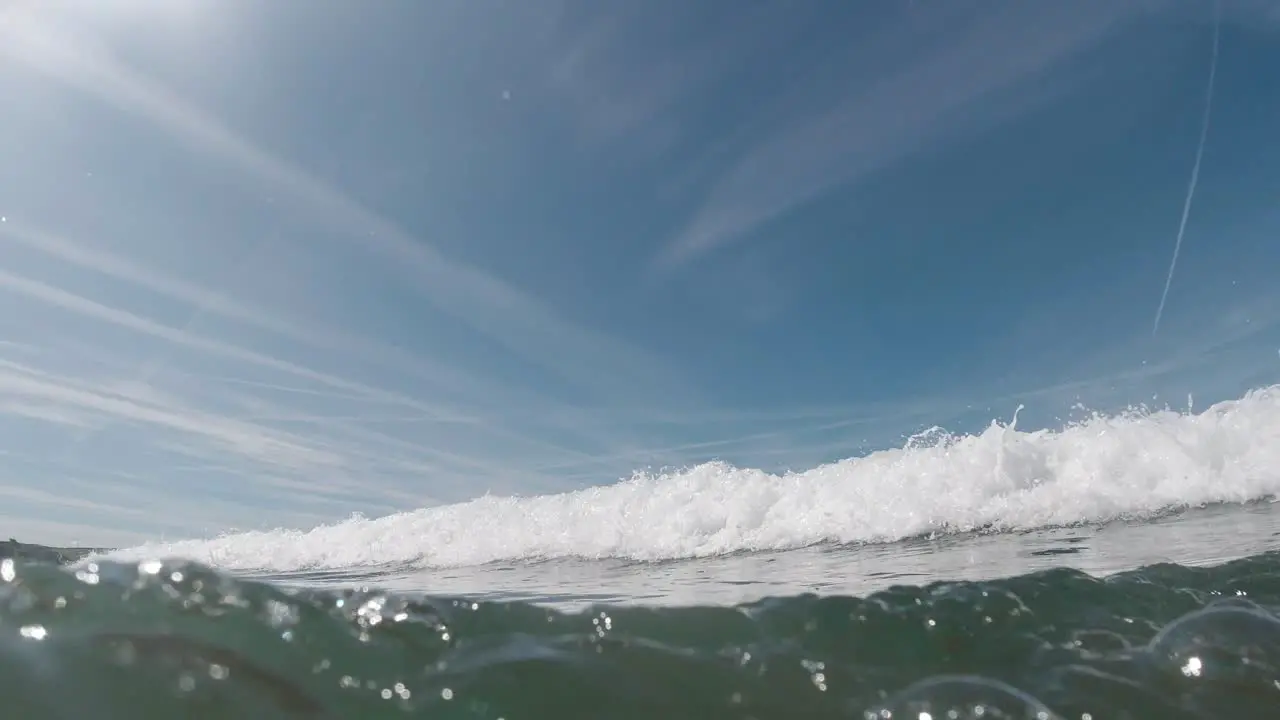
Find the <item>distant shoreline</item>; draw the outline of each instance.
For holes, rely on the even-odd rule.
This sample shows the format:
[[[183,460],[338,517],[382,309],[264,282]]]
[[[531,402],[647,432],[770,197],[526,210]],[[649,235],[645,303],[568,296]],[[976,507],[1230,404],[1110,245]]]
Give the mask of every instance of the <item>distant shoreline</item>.
[[[36,544],[23,543],[11,538],[6,541],[0,541],[0,559],[7,558],[55,563],[60,564],[70,564],[78,561],[89,555],[109,551],[109,548],[75,547],[53,547]]]

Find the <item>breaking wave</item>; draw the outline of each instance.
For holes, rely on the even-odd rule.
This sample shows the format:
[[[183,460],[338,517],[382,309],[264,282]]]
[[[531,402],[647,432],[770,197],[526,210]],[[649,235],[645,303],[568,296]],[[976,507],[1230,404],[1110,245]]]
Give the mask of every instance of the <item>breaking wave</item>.
[[[458,504],[421,509],[374,519],[356,518],[311,529],[237,533],[212,539],[146,545],[112,553],[112,558],[180,557],[226,569],[280,572],[403,564],[424,567],[468,566],[492,562],[571,557],[651,561],[703,557],[738,552],[783,550],[824,543],[884,543],[924,534],[1016,530],[1146,516],[1181,507],[1268,499],[1280,494],[1280,385],[1273,385],[1198,412],[1160,411],[1099,415],[1060,429],[1028,432],[995,421],[982,433],[954,436],[938,429],[913,438],[902,447],[781,475],[714,462],[664,474],[639,474],[612,485],[537,497],[485,497]]]

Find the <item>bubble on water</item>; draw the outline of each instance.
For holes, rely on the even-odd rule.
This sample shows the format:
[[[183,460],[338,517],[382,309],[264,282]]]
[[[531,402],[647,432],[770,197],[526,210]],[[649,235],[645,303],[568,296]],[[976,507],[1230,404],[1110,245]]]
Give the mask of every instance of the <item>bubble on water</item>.
[[[1059,716],[1034,697],[1010,685],[994,679],[972,675],[939,675],[912,684],[877,707],[863,711],[864,720],[1062,720]]]
[[[1158,666],[1173,674],[1186,678],[1272,686],[1272,680],[1280,674],[1280,619],[1264,609],[1240,598],[1232,598],[1187,614],[1168,624],[1151,641],[1148,647]]]

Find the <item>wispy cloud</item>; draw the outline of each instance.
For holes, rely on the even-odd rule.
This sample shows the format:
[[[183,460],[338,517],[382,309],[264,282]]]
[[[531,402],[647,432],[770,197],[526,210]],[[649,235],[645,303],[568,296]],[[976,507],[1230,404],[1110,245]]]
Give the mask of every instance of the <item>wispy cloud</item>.
[[[99,378],[77,378],[57,375],[14,362],[0,361],[0,392],[23,400],[12,407],[30,414],[33,401],[40,401],[43,418],[90,426],[80,413],[89,413],[99,419],[139,423],[179,432],[209,442],[203,448],[177,444],[171,447],[200,458],[232,457],[252,461],[263,471],[285,472],[291,477],[316,479],[323,474],[326,483],[362,488],[371,497],[395,492],[393,485],[368,490],[369,474],[395,472],[402,483],[407,470],[473,474],[470,481],[482,476],[497,477],[514,472],[509,465],[440,448],[441,439],[428,437],[412,442],[371,429],[389,421],[401,427],[434,420],[431,416],[417,415],[390,417],[375,409],[371,414],[367,394],[349,397],[347,415],[335,417],[332,412],[318,412],[270,402],[261,397],[221,393],[221,411],[214,412],[180,404],[171,393],[160,392],[150,385]],[[157,328],[132,315],[81,299],[75,303],[62,302],[58,307],[72,309],[97,308],[91,317],[125,318],[124,328],[146,332]],[[226,353],[223,344],[195,344],[198,349],[214,348],[231,358],[262,366],[260,355],[244,350]],[[191,385],[205,388],[204,406],[217,396],[198,376]],[[434,487],[451,485],[447,477],[428,477]],[[280,429],[290,424],[304,429],[292,432]],[[53,293],[54,298],[65,301],[67,293]],[[430,500],[428,496],[418,493],[418,503]],[[48,299],[49,293],[36,293],[37,299]],[[267,362],[264,366],[275,369],[277,362]],[[294,489],[318,489],[304,484]],[[173,335],[158,333],[164,339],[174,339]]]
[[[439,361],[422,352],[413,353],[301,317],[283,316],[265,307],[253,306],[187,280],[153,270],[133,260],[18,222],[8,222],[0,227],[0,243],[10,242],[68,263],[140,287],[192,308],[192,313],[205,313],[235,321],[315,350],[339,354],[423,381],[434,391],[452,396],[452,401],[430,401],[364,385],[196,335],[184,328],[164,327],[143,318],[125,316],[30,279],[13,277],[10,289],[77,312],[220,355],[236,358],[288,373],[326,386],[324,390],[233,378],[221,380],[281,392],[338,397],[334,393],[347,392],[347,399],[360,399],[416,411],[413,422],[480,422],[493,419],[493,413],[525,413],[524,407],[536,407],[539,413],[554,411],[558,401],[529,387],[516,385],[490,375],[483,377],[457,364]],[[592,425],[578,426],[584,432],[592,436]],[[595,434],[596,441],[609,442],[612,438]],[[500,435],[503,429],[490,425],[489,431]],[[458,405],[467,402],[466,411]]]
[[[69,426],[84,429],[91,429],[98,425],[89,415],[55,404],[13,400],[0,401],[0,415],[17,416],[58,425]]]
[[[798,113],[750,143],[728,170],[711,184],[705,200],[659,258],[662,266],[678,265],[729,244],[746,239],[762,225],[840,185],[851,185],[943,140],[985,129],[1029,107],[1005,102],[979,107],[1001,93],[1036,82],[1047,69],[1088,49],[1122,23],[1144,11],[1141,3],[1098,0],[1067,5],[1010,3],[987,5],[956,18],[957,9],[939,5],[921,5],[917,13],[906,14],[891,28],[876,28],[875,46],[921,47],[889,72],[870,75],[853,71],[858,62],[870,62],[870,55],[859,52],[863,44],[851,41],[845,61],[851,70],[825,111]],[[810,92],[830,93],[831,87],[811,87]],[[802,106],[811,109],[816,101],[807,97]],[[948,30],[937,32],[943,22]]]
[[[430,447],[396,442],[379,434],[334,424],[327,432],[291,432],[277,422],[247,420],[230,413],[186,405],[170,395],[94,377],[68,377],[9,361],[0,362],[0,411],[28,418],[30,407],[40,407],[42,419],[76,426],[115,422],[106,441],[128,455],[142,453],[141,475],[124,475],[115,492],[127,487],[152,484],[152,492],[172,493],[195,480],[194,492],[208,492],[200,478],[239,478],[255,490],[241,502],[258,503],[266,494],[283,493],[294,506],[318,497],[334,498],[329,512],[349,513],[353,499],[364,506],[403,507],[406,502],[431,504],[434,500],[427,492],[404,493],[405,466],[419,461],[419,471],[430,468],[421,458],[430,457]],[[68,457],[45,451],[44,462],[57,466],[68,461]],[[128,466],[123,458],[104,458],[110,467]],[[141,434],[113,432],[119,427],[141,429]]]
[[[225,376],[184,370],[180,363],[163,369],[149,380],[181,382],[219,400],[224,408],[216,414],[179,406],[157,416],[151,409],[172,396],[134,378],[97,378],[93,382],[100,392],[92,396],[54,391],[74,379],[65,376],[35,387],[45,401],[61,401],[64,405],[44,408],[46,416],[56,409],[64,421],[87,407],[102,412],[105,419],[151,422],[220,441],[219,447],[186,447],[187,454],[211,460],[228,451],[282,468],[275,458],[252,457],[252,452],[277,446],[247,439],[277,437],[275,428],[293,426],[289,442],[295,445],[305,440],[313,451],[329,453],[323,463],[284,465],[293,476],[314,478],[317,471],[342,466],[365,482],[383,484],[368,496],[407,498],[395,488],[417,477],[446,498],[459,499],[476,486],[495,490],[562,489],[575,478],[545,476],[537,470],[538,456],[584,458],[582,451],[548,442],[505,426],[501,417],[493,418],[496,402],[521,397],[470,377],[471,399],[487,402],[476,409],[494,419],[486,422],[477,416],[442,416],[437,404],[317,370],[271,355],[169,325],[0,269],[0,290],[130,333],[155,338],[192,351],[295,380],[295,385],[264,377]],[[264,309],[253,309],[177,279],[156,274],[122,259],[10,223],[0,236],[62,260],[133,283],[182,302],[201,301],[207,312],[226,315],[304,345],[373,359],[417,374],[425,372],[412,359],[353,338],[346,344],[343,335],[274,317]],[[617,440],[617,432],[601,432],[600,425],[587,422],[569,426],[573,431],[602,440]],[[103,407],[102,393],[126,396],[132,404]],[[499,454],[451,451],[450,446],[500,448]],[[65,354],[92,361],[94,349],[83,347]],[[455,433],[441,430],[440,422],[464,428]],[[413,503],[429,502],[428,494],[415,493]],[[216,392],[217,387],[241,388],[241,392]],[[28,383],[24,387],[29,396],[34,388]],[[233,438],[221,431],[235,429]]]
[[[304,440],[278,432],[268,432],[261,426],[252,426],[188,409],[167,408],[126,395],[97,392],[81,387],[82,382],[51,378],[49,374],[11,364],[0,370],[0,395],[47,403],[47,407],[67,407],[82,411],[195,435],[211,440],[229,452],[249,458],[267,465],[282,466],[292,471],[317,472],[342,466],[343,458],[336,454],[307,444]]]
[[[753,54],[781,50],[801,26],[797,14],[767,3],[742,7],[728,15],[685,3],[661,2],[654,4],[579,3],[565,14],[588,19],[568,24],[546,39],[551,59],[547,65],[546,83],[554,92],[569,99],[571,123],[585,143],[598,149],[599,145],[626,145],[652,155],[669,153],[687,130],[672,111],[695,100],[727,75],[739,70]],[[668,52],[652,53],[654,47],[669,48]]]
[[[176,482],[212,471],[227,477],[251,478],[255,491],[245,501],[253,502],[269,490],[304,497],[318,494],[385,504],[388,509],[462,499],[477,489],[505,492],[562,490],[575,478],[547,476],[536,468],[538,456],[583,457],[581,451],[558,447],[494,423],[448,420],[457,432],[441,431],[439,418],[425,402],[322,372],[250,349],[169,326],[38,281],[0,270],[0,290],[133,334],[156,338],[255,371],[281,374],[305,384],[301,387],[253,377],[220,377],[184,370],[181,363],[163,369],[146,382],[116,375],[62,375],[15,360],[0,360],[0,410],[80,429],[100,430],[118,424],[152,429],[146,445],[196,462],[182,466],[171,461],[159,467]],[[93,347],[81,347],[73,351],[47,350],[40,359],[83,366]],[[174,388],[179,386],[196,395],[185,401]],[[154,383],[179,384],[163,391]],[[405,490],[418,483],[423,490]],[[227,386],[240,391],[218,391]]]
[[[143,317],[107,306],[50,285],[0,270],[0,288],[53,305],[61,309],[199,350],[282,372],[342,390],[362,393],[368,397],[394,404],[402,404],[444,421],[468,421],[467,417],[435,417],[435,409],[417,400],[308,368],[304,366],[230,344],[206,338],[183,330],[160,324]]]
[[[128,282],[190,305],[194,313],[212,313],[251,325],[321,349],[344,349],[358,353],[387,352],[385,348],[370,348],[370,341],[330,329],[314,328],[303,318],[279,318],[259,307],[252,307],[222,294],[173,276],[160,273],[103,249],[76,243],[66,238],[26,226],[19,220],[0,227],[0,239],[20,244],[68,263]],[[415,358],[416,362],[427,363],[428,377],[450,384],[475,380],[467,377],[456,368],[430,364],[430,358]]]
[[[333,330],[309,327],[306,320],[278,318],[261,308],[254,308],[189,282],[156,273],[126,259],[12,222],[0,227],[0,240],[19,243],[67,262],[135,284],[191,306],[195,312],[206,312],[226,317],[319,349],[340,350],[360,356],[372,356],[403,366],[412,364],[420,376],[449,387],[482,386],[488,391],[493,387],[457,368],[436,363],[425,357],[408,358],[372,345],[368,340]],[[118,312],[43,283],[0,271],[0,284],[11,290],[108,322],[204,350],[255,363],[362,396],[414,408],[429,417],[444,421],[467,421],[471,418],[425,404],[403,396],[359,384],[254,352],[197,336],[183,329],[167,327],[127,313]]]
[[[393,222],[230,130],[227,126],[122,63],[103,46],[34,15],[15,18],[0,54],[151,124],[205,156],[234,169],[310,222],[349,242],[354,251],[382,259],[389,271],[431,303],[431,310],[455,317],[517,356],[584,389],[599,403],[696,404],[697,389],[641,349],[564,320],[542,302],[476,267],[445,257],[423,238],[412,237]],[[226,342],[105,305],[38,280],[7,271],[0,279],[5,289],[102,322],[161,339],[206,354],[271,370],[324,388],[304,392],[355,395],[422,415],[400,415],[397,422],[414,424],[436,438],[428,455],[462,468],[485,467],[489,477],[506,477],[503,487],[536,473],[439,449],[459,434],[420,427],[425,422],[464,422],[476,427],[465,445],[501,447],[505,454],[584,457],[581,450],[556,437],[571,436],[616,452],[632,444],[625,429],[602,432],[597,424],[557,425],[557,401],[519,384],[473,373],[457,363],[437,360],[419,351],[410,352],[293,316],[287,317],[117,256],[100,245],[80,242],[11,219],[4,239],[93,272],[101,273],[188,305],[192,316],[209,315],[227,319],[303,345],[383,367],[436,388],[425,395],[392,391],[233,343]],[[351,424],[370,425],[381,411],[366,406],[346,417]],[[156,368],[150,360],[135,379],[147,380]],[[282,386],[279,379],[234,379]],[[538,486],[558,484],[543,478]]]
[[[454,316],[525,359],[605,397],[636,397],[677,387],[691,393],[661,361],[628,344],[568,322],[541,301],[477,267],[445,256],[425,238],[413,237],[394,223],[279,157],[274,156],[119,61],[95,40],[49,24],[34,15],[18,15],[0,29],[0,53],[148,122],[210,158],[232,167],[296,208],[311,221],[323,225],[357,247],[386,259],[412,279],[415,290],[441,311]],[[566,367],[565,358],[573,358],[572,368]]]

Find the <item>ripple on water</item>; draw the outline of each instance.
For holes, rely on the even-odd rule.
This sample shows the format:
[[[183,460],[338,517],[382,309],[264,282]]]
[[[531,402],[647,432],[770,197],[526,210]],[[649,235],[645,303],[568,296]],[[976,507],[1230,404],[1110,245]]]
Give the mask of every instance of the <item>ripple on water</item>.
[[[1179,720],[1274,718],[1280,703],[1280,582],[1280,555],[1268,553],[1211,569],[1164,565],[1102,579],[1063,569],[987,582],[902,586],[866,597],[783,596],[738,607],[596,607],[569,613],[522,602],[491,602],[357,590],[288,589],[179,562],[95,563],[68,570],[42,564],[0,563],[0,696],[5,717],[122,719],[251,717],[454,718],[529,720],[572,718],[683,718],[703,720],[864,718],[871,720],[1103,720],[1107,718]]]

